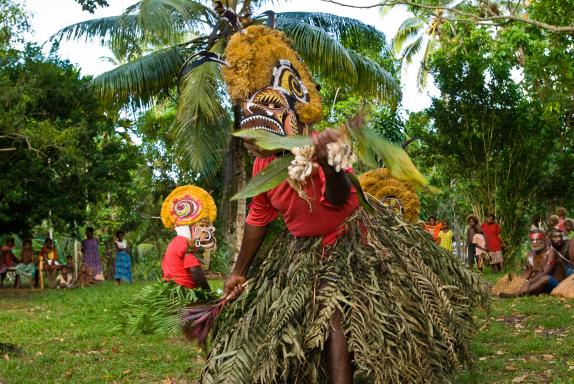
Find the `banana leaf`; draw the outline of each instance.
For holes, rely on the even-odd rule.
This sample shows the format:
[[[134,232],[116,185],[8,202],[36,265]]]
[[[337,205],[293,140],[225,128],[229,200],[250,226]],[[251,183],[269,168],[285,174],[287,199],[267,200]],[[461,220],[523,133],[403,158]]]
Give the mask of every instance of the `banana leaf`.
[[[293,154],[288,154],[277,158],[273,161],[264,169],[251,179],[247,185],[243,189],[233,196],[231,200],[237,200],[255,196],[259,194],[267,191],[275,187],[288,178],[288,166],[294,158]]]
[[[255,130],[240,130],[233,133],[234,136],[248,140],[253,140],[258,147],[264,150],[275,150],[284,149],[289,150],[295,147],[301,147],[313,144],[312,138],[308,136],[281,136],[262,129]]]

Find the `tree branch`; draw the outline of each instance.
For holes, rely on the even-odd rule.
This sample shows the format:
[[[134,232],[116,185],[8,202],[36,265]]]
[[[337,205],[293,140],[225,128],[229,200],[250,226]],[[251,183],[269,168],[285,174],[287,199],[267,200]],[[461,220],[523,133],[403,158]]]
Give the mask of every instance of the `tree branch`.
[[[467,20],[459,18],[448,18],[438,15],[434,15],[438,18],[454,22],[471,22],[482,25],[488,25],[490,24],[497,25],[502,22],[519,22],[535,26],[535,27],[557,33],[563,33],[574,34],[574,25],[562,26],[554,25],[523,17],[508,15],[502,15],[482,16],[469,12],[459,10],[455,8],[444,6],[438,6],[422,4],[407,0],[393,0],[383,1],[377,4],[362,6],[348,4],[333,0],[320,0],[325,2],[350,8],[365,9],[390,6],[403,5],[411,6],[417,8],[435,11],[446,11],[458,16],[471,18]]]
[[[18,140],[16,139],[22,139],[26,142],[28,149],[29,150],[33,151],[43,156],[44,157],[48,157],[45,153],[33,147],[30,142],[28,137],[27,136],[15,133],[11,133],[9,134],[0,136],[0,138],[6,138]],[[16,148],[12,149],[13,148],[4,148],[3,151],[12,150],[16,150]]]

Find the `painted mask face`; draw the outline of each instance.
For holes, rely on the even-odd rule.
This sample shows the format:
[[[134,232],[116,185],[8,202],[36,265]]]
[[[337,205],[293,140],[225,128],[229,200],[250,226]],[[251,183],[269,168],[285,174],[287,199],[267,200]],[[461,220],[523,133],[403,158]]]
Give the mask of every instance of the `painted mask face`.
[[[191,227],[192,231],[192,238],[197,248],[201,247],[206,250],[210,250],[216,247],[216,243],[215,232],[215,228],[209,219],[203,219]]]
[[[529,236],[530,243],[531,249],[535,251],[539,251],[545,248],[545,237],[543,233],[541,232],[531,232]]]
[[[270,86],[255,92],[244,104],[242,110],[242,118],[240,123],[241,129],[262,129],[282,136],[300,134],[304,133],[302,128],[299,125],[295,109],[296,102],[304,103],[308,103],[310,99],[309,94],[301,79],[299,74],[289,61],[281,59],[273,71]]]

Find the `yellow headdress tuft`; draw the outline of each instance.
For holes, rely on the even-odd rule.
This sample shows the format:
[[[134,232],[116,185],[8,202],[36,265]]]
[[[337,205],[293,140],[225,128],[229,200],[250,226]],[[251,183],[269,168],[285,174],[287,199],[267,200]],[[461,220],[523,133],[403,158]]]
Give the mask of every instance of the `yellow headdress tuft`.
[[[163,223],[166,228],[173,228],[177,226],[182,226],[191,225],[196,223],[203,219],[208,218],[211,222],[215,221],[217,214],[217,209],[214,201],[210,194],[202,188],[191,185],[179,187],[172,191],[165,200],[162,206],[161,215]]]
[[[230,67],[223,66],[222,71],[223,77],[228,87],[228,91],[233,101],[242,103],[255,92],[269,86],[274,69],[281,60],[288,60],[299,74],[310,96],[309,103],[297,102],[295,106],[299,121],[309,124],[315,123],[321,119],[322,112],[321,99],[308,69],[299,56],[292,48],[291,42],[282,32],[260,25],[254,25],[245,29],[242,34],[236,33],[231,37],[225,52],[225,58]]]

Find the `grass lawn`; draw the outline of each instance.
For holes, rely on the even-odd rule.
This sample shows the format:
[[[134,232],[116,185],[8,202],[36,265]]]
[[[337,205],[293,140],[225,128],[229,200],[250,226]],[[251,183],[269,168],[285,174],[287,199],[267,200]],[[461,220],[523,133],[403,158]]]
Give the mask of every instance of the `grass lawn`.
[[[192,383],[198,378],[203,362],[202,352],[179,337],[166,338],[156,335],[126,335],[115,330],[114,308],[122,301],[133,296],[143,284],[115,286],[109,282],[96,287],[83,289],[34,291],[26,290],[0,290],[0,342],[15,343],[23,349],[21,356],[5,355],[0,360],[0,383],[184,383]],[[475,359],[475,366],[452,380],[456,383],[574,383],[574,303],[544,296],[502,301],[494,299],[489,312],[479,310],[476,314],[477,333],[471,348]],[[491,281],[493,276],[485,275]]]

